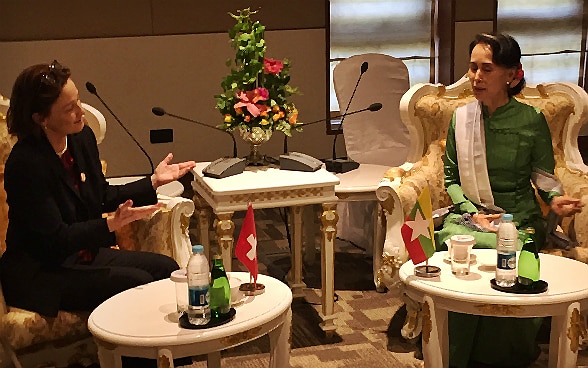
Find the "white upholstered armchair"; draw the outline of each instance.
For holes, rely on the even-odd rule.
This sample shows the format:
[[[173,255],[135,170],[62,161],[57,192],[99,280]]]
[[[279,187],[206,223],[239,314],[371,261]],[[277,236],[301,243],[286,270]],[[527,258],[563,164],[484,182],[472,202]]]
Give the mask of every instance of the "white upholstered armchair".
[[[407,213],[411,210],[424,187],[428,185],[432,198],[433,210],[452,204],[442,183],[444,178],[442,157],[448,126],[454,110],[458,107],[474,100],[468,79],[464,77],[454,84],[449,86],[427,84],[417,84],[404,94],[400,103],[401,118],[408,128],[410,134],[411,146],[406,163],[399,167],[392,168],[387,172],[376,193],[385,213],[386,221],[386,232],[382,263],[378,275],[389,289],[398,290],[397,268],[408,259],[400,231],[401,226]],[[588,194],[588,167],[583,163],[577,144],[577,140],[580,129],[588,118],[588,94],[580,87],[571,83],[555,82],[527,86],[516,98],[526,103],[540,108],[546,117],[551,132],[556,164],[555,173],[562,182],[566,194],[579,198]],[[578,247],[567,250],[553,249],[548,251],[588,262],[588,211],[585,210],[573,217],[565,218],[561,225],[561,230],[572,239],[579,243]],[[583,200],[586,204],[588,197]]]
[[[6,305],[0,284],[0,367],[12,365],[17,368],[25,367],[46,366],[60,367],[85,360],[96,360],[96,349],[87,327],[88,312],[73,312],[59,311],[56,318],[47,318],[33,312],[16,308]],[[195,209],[192,200],[180,197],[173,198],[158,194],[159,200],[165,202],[166,206],[147,218],[133,222],[117,232],[117,242],[121,248],[149,251],[165,254],[174,258],[184,268],[190,253],[190,242],[188,232],[189,219]],[[0,96],[0,256],[6,248],[5,238],[8,221],[8,208],[4,186],[4,165],[15,140],[7,133],[6,116],[9,100]],[[99,144],[105,136],[106,122],[103,115],[91,106],[83,104],[86,122],[93,130]]]

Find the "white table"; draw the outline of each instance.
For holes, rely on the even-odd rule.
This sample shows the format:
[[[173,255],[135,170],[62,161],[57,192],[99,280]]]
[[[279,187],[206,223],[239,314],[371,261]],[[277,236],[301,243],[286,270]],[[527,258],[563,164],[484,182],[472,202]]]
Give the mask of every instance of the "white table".
[[[468,276],[457,278],[451,272],[451,265],[443,260],[448,252],[438,252],[429,260],[429,264],[441,267],[441,275],[434,278],[421,278],[414,275],[414,266],[410,260],[399,269],[399,276],[405,284],[408,296],[415,300],[423,303],[423,352],[427,368],[448,367],[448,332],[447,313],[450,311],[475,315],[506,317],[541,317],[552,316],[549,355],[549,367],[574,367],[577,360],[579,329],[584,324],[580,313],[588,308],[588,265],[568,258],[545,254],[540,254],[541,270],[541,279],[548,283],[548,291],[538,294],[515,294],[498,291],[491,288],[489,281],[495,277],[496,251],[488,249],[474,249],[477,258]]]
[[[232,218],[234,211],[247,211],[248,204],[252,203],[254,209],[282,207],[290,207],[293,225],[291,231],[293,243],[292,258],[292,268],[288,277],[290,286],[295,297],[302,297],[305,285],[302,280],[302,213],[305,205],[314,204],[322,204],[323,212],[321,216],[322,248],[322,316],[321,328],[329,334],[336,329],[334,322],[334,246],[337,220],[335,186],[340,181],[336,176],[322,168],[314,172],[291,171],[265,167],[247,167],[243,173],[220,179],[204,177],[201,170],[210,163],[201,161],[193,170],[194,178],[192,185],[194,192],[195,214],[198,220],[199,240],[205,248],[205,254],[209,254],[210,244],[208,233],[211,209],[217,217],[215,229],[225,268],[230,270],[232,261],[232,253],[234,241],[234,225]]]
[[[371,220],[373,235],[373,270],[374,282],[378,291],[384,291],[385,287],[378,274],[380,268],[382,263],[382,256],[384,240],[384,219],[381,206],[376,196],[376,190],[385,173],[390,167],[388,166],[362,163],[357,169],[344,173],[336,174],[340,182],[335,188],[336,194],[340,201],[350,202],[367,201],[372,201],[376,203]]]
[[[292,293],[286,284],[268,276],[259,275],[258,282],[265,284],[265,293],[254,297],[248,295],[242,303],[235,305],[236,314],[232,322],[209,329],[184,329],[179,327],[176,306],[175,285],[171,280],[166,279],[130,289],[111,297],[95,309],[89,317],[88,326],[97,343],[99,361],[102,368],[121,368],[121,356],[130,356],[158,359],[158,367],[173,367],[173,358],[208,354],[208,367],[220,367],[220,351],[252,340],[266,334],[270,336],[270,367],[275,368],[289,367]],[[230,274],[243,280],[249,278],[247,273],[236,272]]]

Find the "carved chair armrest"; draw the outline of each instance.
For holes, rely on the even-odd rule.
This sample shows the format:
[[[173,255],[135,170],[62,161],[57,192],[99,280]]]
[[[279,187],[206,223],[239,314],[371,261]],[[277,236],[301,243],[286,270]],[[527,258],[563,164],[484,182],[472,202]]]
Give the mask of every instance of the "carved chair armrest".
[[[443,184],[443,169],[442,156],[444,152],[444,142],[435,141],[429,147],[427,153],[421,160],[414,163],[406,163],[399,167],[390,168],[376,190],[376,195],[383,209],[386,222],[386,229],[381,272],[382,280],[391,291],[398,284],[397,270],[408,258],[400,230],[408,213],[412,210],[422,190],[428,186],[430,191],[433,209],[437,209],[448,205],[450,201]]]
[[[121,249],[147,251],[167,255],[175,259],[181,268],[186,266],[190,253],[189,225],[191,217],[194,211],[194,204],[191,200],[181,197],[170,197],[159,194],[158,199],[167,205],[146,218],[132,222],[116,232],[117,239],[117,243]]]

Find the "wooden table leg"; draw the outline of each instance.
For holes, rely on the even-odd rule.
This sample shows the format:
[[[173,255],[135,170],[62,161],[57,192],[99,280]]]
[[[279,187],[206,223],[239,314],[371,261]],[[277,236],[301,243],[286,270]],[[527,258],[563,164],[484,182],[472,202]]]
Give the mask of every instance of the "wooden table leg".
[[[95,343],[96,341],[98,359],[100,364],[100,367],[105,368],[122,368],[122,360],[120,354],[116,354],[116,346],[110,343],[104,342],[96,338],[94,338]]]
[[[234,230],[235,226],[232,220],[233,212],[218,213],[217,215],[216,234],[222,257],[224,266],[226,272],[230,272],[232,269],[232,253],[234,241]]]
[[[374,233],[373,237],[374,241],[373,250],[373,273],[374,281],[376,288],[376,292],[385,292],[386,288],[378,274],[382,264],[383,248],[384,243],[385,225],[385,218],[381,204],[377,201],[376,204],[373,215],[374,229]]]
[[[210,242],[209,233],[210,221],[212,210],[205,201],[200,195],[196,193],[193,197],[193,201],[195,205],[194,217],[196,217],[198,229],[198,240],[204,248],[204,253],[210,260]],[[191,255],[191,249],[190,252]]]
[[[268,334],[270,339],[270,368],[286,368],[290,367],[290,360],[292,325],[292,313],[291,308],[289,308],[285,313],[284,322]]]
[[[217,352],[212,352],[208,354],[207,355],[207,367],[210,368],[220,368],[221,366],[221,352],[219,351],[215,351]]]
[[[328,335],[332,334],[336,329],[334,322],[335,317],[334,310],[334,244],[336,239],[336,235],[338,216],[336,209],[336,202],[332,203],[324,203],[321,218],[322,247],[321,248],[321,269],[322,313],[321,317],[322,319],[321,328]]]
[[[448,312],[440,308],[437,308],[431,297],[425,296],[423,300],[422,311],[422,344],[425,366],[428,368],[445,368],[449,366],[448,355]]]
[[[158,354],[157,364],[158,368],[174,368],[174,365],[173,356],[170,350],[168,349],[158,349]]]
[[[307,286],[302,280],[302,215],[304,206],[291,206],[290,211],[293,225],[291,231],[293,248],[291,252],[291,258],[292,266],[288,275],[288,283],[292,290],[293,297],[304,297],[303,289]]]

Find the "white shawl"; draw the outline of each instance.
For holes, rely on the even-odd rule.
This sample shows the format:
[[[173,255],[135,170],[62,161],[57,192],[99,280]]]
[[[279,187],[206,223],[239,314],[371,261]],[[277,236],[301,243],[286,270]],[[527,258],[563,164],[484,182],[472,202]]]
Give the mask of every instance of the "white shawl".
[[[456,110],[455,139],[461,187],[465,196],[471,201],[489,208],[502,210],[494,205],[494,202],[487,169],[486,152],[484,130],[484,124],[482,116],[482,107],[480,102],[475,101],[464,106],[460,107]]]

